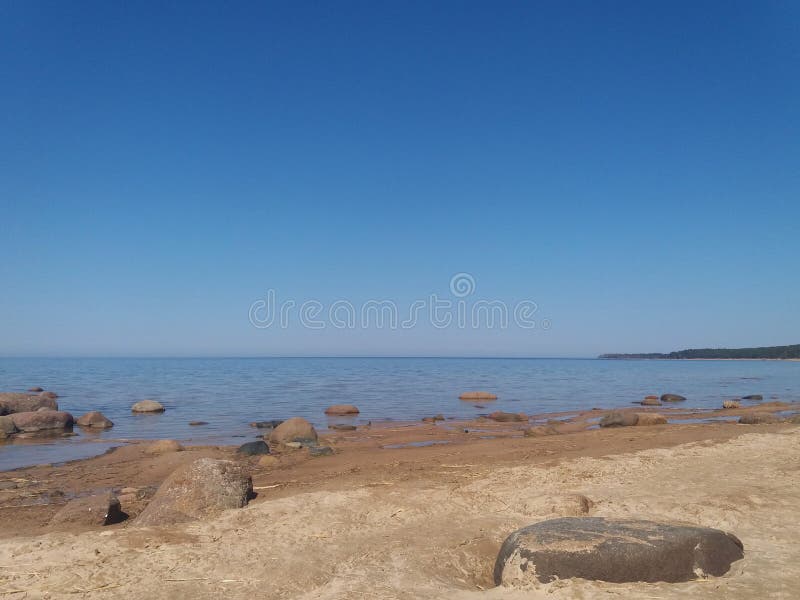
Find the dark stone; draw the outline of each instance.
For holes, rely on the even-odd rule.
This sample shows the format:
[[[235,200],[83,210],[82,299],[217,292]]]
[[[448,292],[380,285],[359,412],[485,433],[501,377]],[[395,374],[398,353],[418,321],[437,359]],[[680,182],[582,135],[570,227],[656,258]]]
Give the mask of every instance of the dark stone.
[[[612,411],[601,418],[599,422],[600,427],[635,426],[638,422],[638,416],[636,413]]]
[[[752,394],[754,395],[750,395],[742,396],[742,399],[746,400],[757,401],[762,401],[763,399],[763,395],[759,394]]]
[[[281,420],[269,420],[265,421],[250,422],[249,426],[257,428],[262,429],[274,429],[284,422]]]
[[[201,426],[208,425],[209,423],[205,421],[190,421],[189,424],[189,426]]]
[[[681,402],[686,401],[686,397],[676,394],[663,394],[660,398],[660,402]]]
[[[516,531],[505,540],[498,555],[494,570],[495,583],[537,580],[545,584],[556,579],[579,578],[617,583],[632,582],[683,582],[707,576],[721,576],[729,570],[732,563],[743,558],[743,544],[734,535],[715,529],[639,520],[619,520],[591,517],[550,519]]]
[[[333,454],[332,448],[325,446],[314,446],[308,448],[310,456],[314,457],[321,456],[328,456]]]
[[[342,431],[353,431],[357,429],[356,425],[342,424],[334,424],[329,426],[329,429],[333,430]]]
[[[28,391],[31,392],[39,393],[44,391],[43,388],[36,386],[35,387],[29,388]]]
[[[262,440],[258,441],[250,442],[243,444],[237,449],[237,453],[250,456],[270,454],[269,446]]]
[[[738,422],[741,424],[770,424],[779,422],[779,419],[775,415],[768,413],[752,413],[741,416]]]
[[[70,501],[56,513],[51,521],[51,525],[72,524],[95,526],[103,526],[118,523],[125,519],[126,515],[122,512],[120,502],[114,494],[103,494],[76,498]]]

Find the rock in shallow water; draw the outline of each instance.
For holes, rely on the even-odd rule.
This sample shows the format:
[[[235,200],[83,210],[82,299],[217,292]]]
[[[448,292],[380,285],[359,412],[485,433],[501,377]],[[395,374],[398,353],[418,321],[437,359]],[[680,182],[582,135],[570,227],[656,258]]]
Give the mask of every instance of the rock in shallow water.
[[[608,413],[601,418],[599,422],[600,427],[608,427],[633,426],[637,424],[638,420],[638,414],[634,413],[613,411]]]
[[[272,444],[284,445],[291,442],[304,442],[308,440],[316,441],[318,438],[316,430],[307,420],[300,417],[293,417],[282,423],[271,432],[269,436],[269,443]]]
[[[15,413],[10,416],[16,428],[21,432],[35,432],[53,430],[63,430],[72,428],[74,421],[73,417],[70,413],[59,411],[50,410],[46,411],[24,412]]]
[[[661,402],[658,397],[654,396],[646,396],[640,403],[641,405],[648,406],[661,406]]]
[[[347,404],[342,404],[338,405],[334,405],[329,407],[325,410],[325,414],[330,415],[335,415],[339,416],[344,415],[350,415],[359,414],[360,412],[356,406]]]
[[[107,418],[99,411],[91,411],[78,418],[76,422],[78,426],[91,428],[104,429],[113,427],[114,423]]]
[[[511,413],[500,411],[496,411],[488,415],[488,418],[498,422],[527,422],[529,419],[528,415],[521,413]]]
[[[660,402],[681,402],[686,401],[686,397],[676,394],[663,394],[660,398]]]
[[[639,520],[619,520],[591,517],[554,519],[538,523],[512,533],[503,543],[495,564],[494,577],[496,585],[514,582],[547,583],[555,580],[575,577],[616,583],[633,582],[683,582],[711,575],[720,576],[727,572],[733,562],[743,558],[743,545],[734,535],[715,529]]]
[[[165,411],[165,407],[159,402],[152,400],[143,400],[134,404],[131,409],[133,413],[160,413]]]
[[[462,400],[471,401],[476,401],[497,400],[497,395],[484,391],[471,391],[463,393],[458,397]]]
[[[740,404],[741,403],[736,400],[725,400],[722,405],[723,409],[735,409],[740,408]]]
[[[240,508],[246,505],[253,493],[251,478],[241,465],[230,461],[202,458],[190,464],[177,469],[161,485],[151,501],[135,521],[137,525],[161,525],[185,522],[217,515],[226,509]]]
[[[27,412],[34,412],[43,407],[54,410],[58,410],[58,403],[52,398],[35,395],[19,393],[0,393],[0,415]]]

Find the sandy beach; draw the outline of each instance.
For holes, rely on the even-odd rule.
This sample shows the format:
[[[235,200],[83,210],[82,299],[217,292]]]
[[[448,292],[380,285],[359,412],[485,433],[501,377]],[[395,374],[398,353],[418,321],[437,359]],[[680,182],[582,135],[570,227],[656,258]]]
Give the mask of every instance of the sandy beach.
[[[800,427],[791,424],[745,425],[727,422],[569,431],[568,423],[560,435],[522,438],[520,424],[481,424],[480,436],[462,431],[465,424],[380,424],[364,430],[322,436],[337,452],[332,456],[310,459],[304,451],[279,454],[273,466],[259,466],[257,457],[236,458],[232,447],[202,447],[154,456],[147,455],[145,443],[127,446],[105,455],[60,466],[41,466],[4,473],[0,502],[0,591],[5,597],[246,598],[664,598],[705,597],[732,598],[796,598],[800,558],[795,542],[800,532],[795,513],[800,499]],[[494,587],[491,572],[500,543],[514,529],[548,518],[585,515],[655,519],[709,526],[732,532],[744,542],[745,555],[725,576],[677,584],[615,584],[572,580],[522,587]],[[252,474],[256,498],[247,506],[213,519],[163,527],[138,527],[135,518],[148,501],[147,495],[177,467],[205,456],[243,461]],[[122,507],[131,518],[114,526],[55,528],[47,524],[67,497],[126,486],[141,493],[128,493]]]

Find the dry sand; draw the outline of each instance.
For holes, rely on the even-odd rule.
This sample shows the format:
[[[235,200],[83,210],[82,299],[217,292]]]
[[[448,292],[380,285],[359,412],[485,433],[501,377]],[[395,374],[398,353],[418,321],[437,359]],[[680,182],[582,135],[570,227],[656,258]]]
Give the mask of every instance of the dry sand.
[[[449,446],[359,452],[345,450],[335,457],[302,461],[287,456],[276,470],[257,471],[253,479],[261,496],[245,509],[228,512],[216,520],[164,528],[139,528],[132,523],[103,530],[12,537],[0,541],[0,592],[3,598],[440,598],[470,599],[525,598],[795,598],[800,596],[800,526],[796,514],[800,503],[800,427],[787,425],[745,426],[724,424],[676,425],[595,431],[536,439],[494,439]],[[681,584],[610,584],[572,580],[521,589],[492,588],[491,571],[500,542],[512,530],[542,519],[581,513],[580,493],[594,502],[589,514],[598,516],[664,519],[722,528],[736,534],[745,544],[745,557],[724,577]],[[109,468],[124,469],[123,460],[144,460],[128,448],[129,456],[81,461],[103,476]],[[174,462],[204,453],[197,450],[160,459]],[[156,461],[139,467],[142,472],[159,471]]]

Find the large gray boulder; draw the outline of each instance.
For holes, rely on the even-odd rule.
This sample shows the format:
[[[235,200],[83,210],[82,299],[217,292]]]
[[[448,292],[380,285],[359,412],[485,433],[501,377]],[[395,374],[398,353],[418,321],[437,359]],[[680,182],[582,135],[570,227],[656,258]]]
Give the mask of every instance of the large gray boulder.
[[[116,496],[110,493],[104,494],[94,495],[73,499],[55,514],[50,523],[53,527],[64,524],[74,524],[94,526],[103,526],[121,522],[127,516],[122,512],[120,502]]]
[[[217,515],[227,509],[240,508],[246,505],[252,494],[252,479],[241,465],[230,461],[201,458],[174,471],[161,485],[151,501],[136,519],[136,524],[149,526],[171,524],[197,520]]]
[[[64,430],[72,428],[74,421],[73,417],[70,413],[52,410],[45,411],[25,412],[14,413],[10,416],[16,428],[21,432],[35,432],[51,430]]]
[[[567,518],[540,522],[512,533],[503,544],[496,560],[494,578],[497,585],[514,582],[550,582],[556,579],[579,578],[617,583],[630,582],[682,582],[709,576],[721,576],[729,570],[732,563],[743,558],[743,545],[735,536],[717,529],[640,520],[616,520],[593,517]]]
[[[4,392],[0,394],[0,415],[10,414],[24,412],[33,412],[41,408],[46,408],[54,410],[58,410],[58,404],[55,399],[46,396],[26,393],[12,393]]]

